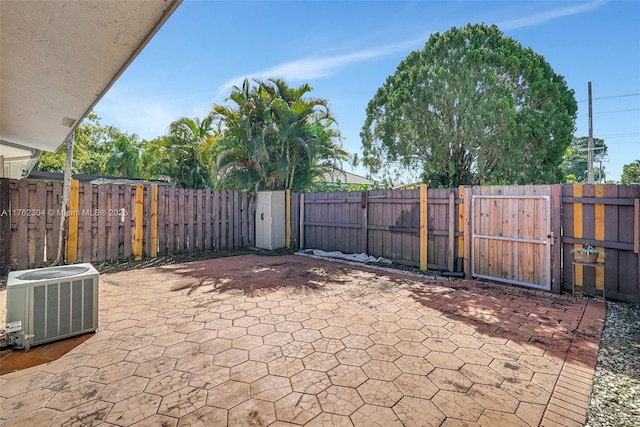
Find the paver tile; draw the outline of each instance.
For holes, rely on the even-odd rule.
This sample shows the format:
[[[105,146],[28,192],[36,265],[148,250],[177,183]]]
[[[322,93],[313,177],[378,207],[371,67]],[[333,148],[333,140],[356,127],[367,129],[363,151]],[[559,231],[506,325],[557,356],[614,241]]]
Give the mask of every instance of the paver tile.
[[[213,363],[218,366],[231,367],[238,365],[248,360],[248,352],[245,350],[231,348],[213,356]]]
[[[367,381],[368,377],[360,367],[341,364],[329,371],[327,373],[332,384],[348,387],[356,388],[366,381]]]
[[[125,426],[134,423],[157,413],[158,408],[162,399],[160,396],[146,393],[142,393],[133,396],[130,398],[119,402],[113,405],[104,420],[115,425]],[[92,401],[98,404],[102,401]],[[99,411],[94,413],[100,414]],[[89,425],[84,423],[82,425]]]
[[[150,417],[146,418],[131,425],[131,427],[154,427],[158,426],[167,427],[174,427],[178,425],[178,419],[164,415],[159,414],[155,414]]]
[[[176,359],[162,356],[139,364],[134,371],[134,375],[149,378],[151,378],[170,371],[174,369],[177,361]]]
[[[211,367],[213,363],[213,359],[215,356],[205,353],[197,353],[190,355],[179,358],[175,366],[176,370],[191,372],[197,371],[201,369]]]
[[[404,395],[424,399],[431,399],[439,389],[430,379],[423,375],[403,373],[392,382]]]
[[[275,409],[273,403],[255,399],[250,399],[229,410],[228,423],[231,426],[245,427],[263,426],[267,426],[275,422],[276,418]]]
[[[347,348],[336,353],[336,357],[339,362],[344,365],[362,366],[368,362],[372,359],[370,355],[365,350],[349,348]]]
[[[526,402],[520,402],[518,407],[516,411],[516,415],[524,421],[530,426],[534,427],[539,426],[543,416],[546,405],[533,404]]]
[[[145,392],[162,396],[169,394],[172,392],[184,387],[188,384],[191,375],[189,372],[171,371],[150,379],[145,389]]]
[[[473,384],[468,378],[461,373],[455,370],[436,368],[427,376],[432,382],[442,390],[446,390],[462,392],[466,393]]]
[[[100,388],[100,392],[97,394],[97,398],[104,401],[115,403],[128,399],[144,391],[149,382],[149,379],[141,377],[133,376],[131,377],[127,377],[108,384]],[[77,386],[82,388],[82,398],[75,401],[84,401],[90,399],[95,389],[96,391],[95,383],[84,383]],[[57,398],[63,393],[58,393],[53,399]]]
[[[487,366],[471,364],[467,363],[458,371],[461,373],[474,383],[500,386],[499,385],[504,381],[504,376]]]
[[[362,368],[369,378],[384,380],[388,381],[392,381],[402,374],[400,370],[393,362],[378,360],[371,360],[362,366]]]
[[[205,390],[192,387],[185,387],[163,397],[159,408],[157,412],[164,415],[179,418],[196,410],[204,406],[207,398],[207,393]]]
[[[12,397],[4,400],[0,404],[0,417],[5,419],[17,417],[21,415],[44,407],[51,394],[49,390],[43,389],[36,389]],[[48,407],[61,410],[68,409],[70,406],[55,404],[59,402],[54,402],[53,406],[49,403]],[[100,385],[96,385],[92,391],[88,393],[93,397],[97,394],[96,387],[99,389]],[[76,400],[82,396],[78,393],[73,395]],[[77,385],[74,390],[78,390]],[[68,397],[71,393],[67,393]]]
[[[353,424],[348,416],[334,414],[326,412],[323,412],[307,423],[306,422],[305,427],[353,427]]]
[[[396,413],[389,408],[368,404],[362,406],[354,413],[350,417],[355,427],[360,427],[377,426],[384,427],[403,427],[404,425],[399,419]]]
[[[201,353],[205,353],[209,354],[214,355],[218,354],[230,349],[232,344],[232,340],[226,339],[218,338],[203,342],[197,347],[197,351]],[[165,350],[165,355],[168,355],[166,351]],[[193,345],[192,348],[196,348]]]
[[[478,420],[478,423],[482,425],[506,426],[521,427],[530,427],[527,423],[514,414],[509,413],[501,412],[497,410],[486,409]]]
[[[59,414],[59,412],[51,409],[42,409],[27,413],[16,418],[8,420],[3,426],[7,427],[39,426],[44,425],[49,426]],[[106,409],[108,405],[105,401]]]
[[[405,396],[392,408],[404,426],[411,427],[439,427],[445,419],[445,415],[429,400],[409,396]]]
[[[484,409],[472,398],[465,393],[449,391],[447,390],[440,390],[431,400],[445,416],[467,421],[477,421]]]
[[[325,372],[309,370],[304,370],[290,377],[293,390],[297,392],[311,394],[318,394],[330,386],[331,386],[331,382],[328,376]]]
[[[516,361],[502,360],[496,359],[491,362],[489,366],[496,371],[504,376],[505,378],[522,380],[525,381],[530,381],[533,376],[533,371],[532,371],[524,365]]]
[[[372,379],[371,378],[356,388],[365,403],[378,405],[381,406],[392,407],[397,401],[401,399],[403,395],[401,391],[395,386],[393,382],[384,381]]]
[[[229,377],[231,380],[251,383],[267,375],[268,375],[267,363],[250,360],[241,363],[230,368],[230,372]]]
[[[538,404],[547,404],[551,393],[536,385],[530,382],[516,379],[510,379],[503,382],[500,387],[521,401]]]
[[[303,363],[306,369],[308,369],[326,372],[335,367],[339,365],[339,363],[335,355],[329,353],[315,352],[303,358]]]
[[[408,355],[406,354],[394,361],[395,364],[402,372],[407,373],[422,375],[427,375],[436,368],[425,359],[417,356]]]
[[[425,359],[435,367],[445,369],[454,370],[458,370],[463,366],[465,362],[452,353],[448,353],[437,351],[432,351],[425,355]]]
[[[321,338],[321,339],[314,341],[312,345],[315,351],[326,353],[330,353],[334,354],[345,348],[345,346],[341,340],[333,338]]]
[[[230,368],[215,366],[204,368],[191,374],[188,384],[193,387],[205,389],[210,389],[229,380],[230,372]]]
[[[496,386],[479,384],[475,384],[468,390],[468,395],[472,397],[486,409],[512,413],[515,413],[519,402],[513,396]]]
[[[251,396],[259,399],[274,402],[292,392],[291,384],[289,378],[271,375],[267,375],[251,383],[250,388]]]
[[[394,361],[401,357],[402,353],[395,348],[394,346],[378,344],[373,345],[365,350],[368,355],[373,359],[389,361]]]
[[[346,387],[332,385],[323,391],[317,394],[318,400],[323,410],[324,411],[340,415],[345,415],[349,416],[365,403],[355,389]]]
[[[269,374],[281,376],[286,377],[290,377],[303,370],[304,370],[304,365],[301,359],[299,358],[288,356],[281,356],[272,360],[267,363],[268,369]]]
[[[231,380],[221,384],[209,390],[207,396],[206,404],[212,406],[224,409],[229,409],[250,398],[250,385],[247,383],[235,381]]]
[[[60,391],[89,380],[90,378],[94,381],[101,382],[111,382],[131,374],[137,365],[126,362],[118,362],[110,367],[114,369],[108,372],[102,368],[102,371],[90,367],[82,366],[70,371],[61,372],[52,376],[42,387],[56,391]]]
[[[315,395],[297,393],[296,391],[287,395],[275,403],[275,407],[277,419],[283,421],[301,425],[305,424],[322,412],[320,405]]]
[[[183,417],[179,420],[178,427],[200,427],[223,426],[227,426],[227,410],[222,409],[209,406],[205,406],[192,412]],[[164,425],[160,423],[155,424],[155,426]]]

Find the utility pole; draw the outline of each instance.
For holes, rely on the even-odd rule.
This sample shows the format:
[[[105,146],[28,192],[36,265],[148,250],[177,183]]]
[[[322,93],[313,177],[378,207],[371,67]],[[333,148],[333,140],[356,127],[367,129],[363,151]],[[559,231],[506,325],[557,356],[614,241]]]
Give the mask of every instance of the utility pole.
[[[594,171],[593,167],[594,157],[593,125],[592,104],[592,87],[591,82],[588,82],[588,111],[589,121],[588,125],[589,129],[588,140],[588,159],[587,184],[594,184]]]

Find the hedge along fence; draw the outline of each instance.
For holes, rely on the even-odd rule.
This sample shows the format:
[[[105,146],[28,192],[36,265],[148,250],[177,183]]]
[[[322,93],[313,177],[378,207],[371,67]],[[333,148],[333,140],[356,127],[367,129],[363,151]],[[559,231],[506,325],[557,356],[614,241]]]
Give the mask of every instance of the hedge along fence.
[[[69,211],[66,215],[67,224],[63,255],[65,263],[113,261],[208,250],[231,250],[249,247],[254,243],[255,229],[254,214],[255,206],[248,194],[244,192],[179,189],[155,185],[83,184],[74,179],[71,184]],[[57,252],[60,218],[62,214],[62,182],[0,179],[0,268],[5,271],[40,267],[54,262]]]

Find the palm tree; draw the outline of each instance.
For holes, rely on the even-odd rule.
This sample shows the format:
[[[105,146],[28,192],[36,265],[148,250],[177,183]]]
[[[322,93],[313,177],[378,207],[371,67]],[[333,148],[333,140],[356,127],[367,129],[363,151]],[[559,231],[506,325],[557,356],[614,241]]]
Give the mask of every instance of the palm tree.
[[[182,118],[171,123],[168,134],[160,146],[155,150],[164,157],[163,169],[165,174],[175,180],[180,187],[193,189],[212,187],[213,183],[211,177],[208,153],[215,151],[214,147],[215,136],[211,116],[207,116],[202,121],[198,118]]]
[[[316,178],[341,161],[347,159],[349,154],[339,145],[340,133],[335,127],[335,121],[329,110],[325,100],[304,97],[312,88],[306,84],[292,89],[281,79],[271,79],[265,82],[256,80],[256,86],[251,87],[248,80],[244,81],[242,87],[234,87],[229,99],[234,103],[234,107],[215,105],[212,114],[222,132],[220,143],[221,151],[217,158],[216,171],[221,188],[249,189],[255,191],[265,189],[271,190],[284,189],[303,191],[309,189]]]
[[[109,151],[104,163],[104,174],[130,178],[140,178],[142,170],[141,148],[138,136],[134,134],[130,135],[124,133],[113,127],[108,127],[107,132],[110,139],[107,143]]]

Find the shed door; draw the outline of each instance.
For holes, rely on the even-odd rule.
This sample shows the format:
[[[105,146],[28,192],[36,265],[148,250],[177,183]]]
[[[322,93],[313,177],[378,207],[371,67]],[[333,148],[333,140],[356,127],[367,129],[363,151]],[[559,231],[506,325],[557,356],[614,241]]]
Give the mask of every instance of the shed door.
[[[551,250],[549,237],[551,233],[550,195],[484,195],[472,195],[472,233],[471,270],[472,276],[522,285],[534,288],[551,290],[551,265],[550,260]]]

